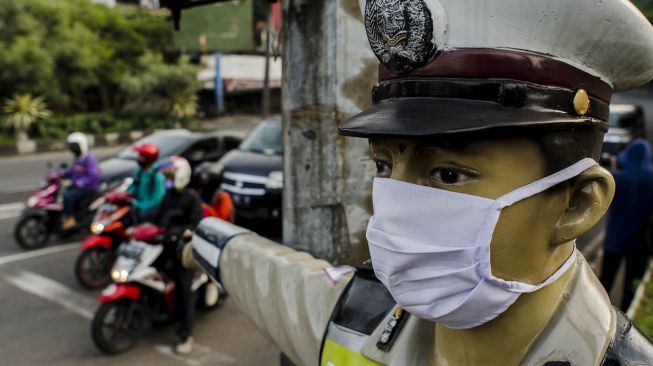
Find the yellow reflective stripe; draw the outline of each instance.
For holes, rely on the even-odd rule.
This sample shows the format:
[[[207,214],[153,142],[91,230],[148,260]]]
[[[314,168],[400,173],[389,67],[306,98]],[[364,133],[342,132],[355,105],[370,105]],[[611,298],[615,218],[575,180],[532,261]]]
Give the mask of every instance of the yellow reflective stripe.
[[[364,356],[338,344],[328,339],[326,339],[324,344],[321,361],[321,366],[383,366],[376,362],[375,362]]]

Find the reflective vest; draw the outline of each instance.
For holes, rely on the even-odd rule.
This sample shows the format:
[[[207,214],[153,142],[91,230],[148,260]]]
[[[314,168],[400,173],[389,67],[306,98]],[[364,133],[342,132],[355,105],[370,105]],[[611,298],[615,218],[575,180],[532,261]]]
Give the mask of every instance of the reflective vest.
[[[371,335],[380,326],[385,326],[384,331],[376,342],[376,347],[383,352],[388,352],[407,320],[408,314],[398,307],[385,287],[376,279],[369,264],[365,264],[359,268],[340,298],[334,309],[323,339],[320,366],[375,366],[380,364],[363,355],[363,347],[370,342]],[[392,311],[393,315],[386,324],[381,324]]]

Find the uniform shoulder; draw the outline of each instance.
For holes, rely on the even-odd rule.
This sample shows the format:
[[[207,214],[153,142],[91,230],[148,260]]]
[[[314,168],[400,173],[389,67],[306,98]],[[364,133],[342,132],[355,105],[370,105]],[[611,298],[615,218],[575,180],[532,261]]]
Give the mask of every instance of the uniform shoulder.
[[[617,309],[615,309],[617,316],[617,323],[614,337],[607,351],[602,365],[606,366],[617,365],[653,365],[653,345],[650,339],[639,330],[627,316]]]

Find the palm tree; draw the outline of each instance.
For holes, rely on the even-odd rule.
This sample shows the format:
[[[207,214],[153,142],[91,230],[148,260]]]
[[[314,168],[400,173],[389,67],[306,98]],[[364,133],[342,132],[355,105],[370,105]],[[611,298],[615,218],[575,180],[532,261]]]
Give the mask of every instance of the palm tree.
[[[17,144],[28,140],[27,132],[30,126],[40,120],[48,117],[52,114],[44,101],[43,97],[38,97],[34,98],[29,92],[24,94],[15,94],[12,98],[5,101],[3,110],[5,114],[2,121],[5,128],[12,129],[15,134]]]

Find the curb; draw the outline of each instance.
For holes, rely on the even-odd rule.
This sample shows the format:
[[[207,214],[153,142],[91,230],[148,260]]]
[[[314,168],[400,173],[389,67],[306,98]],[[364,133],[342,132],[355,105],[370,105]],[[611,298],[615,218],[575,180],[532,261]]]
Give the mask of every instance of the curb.
[[[652,274],[653,270],[653,262],[649,261],[647,269],[638,286],[633,299],[626,313],[628,317],[633,318],[641,301],[644,294],[646,285],[651,279]]]

